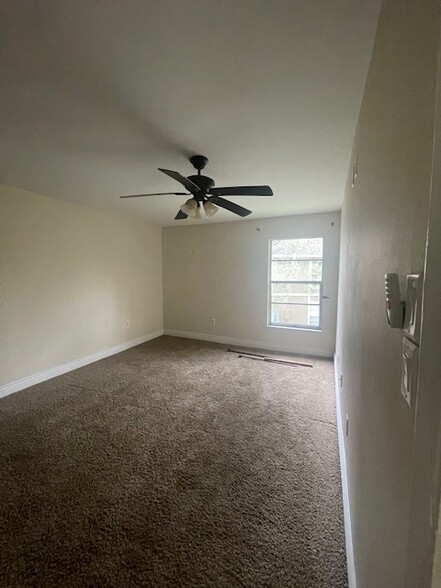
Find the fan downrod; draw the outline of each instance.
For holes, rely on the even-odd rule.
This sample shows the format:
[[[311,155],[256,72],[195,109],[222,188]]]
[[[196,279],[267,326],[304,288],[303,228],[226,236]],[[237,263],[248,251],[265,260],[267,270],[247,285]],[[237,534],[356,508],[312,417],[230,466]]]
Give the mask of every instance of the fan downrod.
[[[202,155],[195,155],[190,158],[190,159],[191,164],[196,168],[194,169],[198,170],[198,174],[200,174],[201,170],[204,169],[208,162],[208,158]]]

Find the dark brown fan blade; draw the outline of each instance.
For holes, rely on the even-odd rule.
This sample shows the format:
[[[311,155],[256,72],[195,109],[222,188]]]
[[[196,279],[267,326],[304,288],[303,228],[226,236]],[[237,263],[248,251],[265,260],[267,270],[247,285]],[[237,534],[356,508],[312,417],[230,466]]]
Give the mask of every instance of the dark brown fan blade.
[[[180,220],[185,219],[189,216],[186,214],[181,210],[180,209],[175,217],[175,220]]]
[[[177,172],[160,168],[158,170],[174,179],[186,187],[191,193],[195,193],[200,192],[199,187],[190,180],[183,176]]]
[[[121,196],[119,197],[123,199],[126,198],[134,198],[145,197],[161,195],[189,195],[188,193],[178,192],[180,193],[177,192],[173,193],[155,193],[147,194],[127,195]]]
[[[273,196],[273,191],[269,186],[264,185],[260,186],[253,186],[231,187],[215,187],[210,190],[210,194],[217,196]]]
[[[242,217],[247,216],[253,212],[245,208],[218,196],[210,197],[209,201],[238,215]]]

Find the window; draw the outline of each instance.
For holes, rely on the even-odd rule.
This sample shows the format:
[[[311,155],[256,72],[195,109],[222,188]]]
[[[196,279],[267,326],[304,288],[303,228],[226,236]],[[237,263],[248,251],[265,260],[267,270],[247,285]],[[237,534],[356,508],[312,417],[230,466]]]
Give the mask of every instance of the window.
[[[269,309],[269,324],[274,326],[295,327],[320,330],[321,322],[322,278],[323,262],[323,238],[309,238],[307,239],[271,240],[270,245]]]

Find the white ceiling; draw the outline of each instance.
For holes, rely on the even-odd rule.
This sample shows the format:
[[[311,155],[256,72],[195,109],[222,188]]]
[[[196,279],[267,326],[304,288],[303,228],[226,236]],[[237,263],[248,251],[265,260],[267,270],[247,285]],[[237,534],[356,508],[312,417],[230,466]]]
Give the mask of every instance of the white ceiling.
[[[143,217],[161,225],[196,222],[172,220],[184,198],[175,196],[120,201],[119,194],[181,190],[181,186],[155,169],[162,166],[189,175],[194,172],[185,157],[199,152],[211,160],[205,171],[219,186],[268,184],[274,189],[274,198],[235,197],[230,199],[252,209],[256,218],[340,209],[357,117],[373,43],[380,0],[56,0],[2,0],[0,20],[0,182],[53,197]],[[238,219],[224,210],[209,222]]]

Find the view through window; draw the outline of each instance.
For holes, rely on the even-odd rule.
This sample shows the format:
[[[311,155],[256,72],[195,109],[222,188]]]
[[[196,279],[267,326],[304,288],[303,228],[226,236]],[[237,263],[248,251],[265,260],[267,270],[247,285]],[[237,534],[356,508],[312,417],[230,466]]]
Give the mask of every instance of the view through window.
[[[270,273],[269,296],[269,324],[275,326],[296,327],[312,329],[320,329],[321,323],[321,313],[323,250],[323,238],[309,238],[305,239],[270,240]]]

